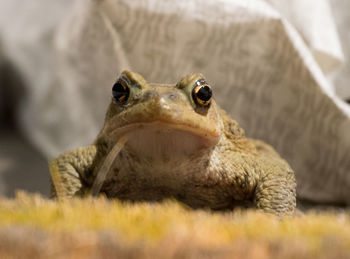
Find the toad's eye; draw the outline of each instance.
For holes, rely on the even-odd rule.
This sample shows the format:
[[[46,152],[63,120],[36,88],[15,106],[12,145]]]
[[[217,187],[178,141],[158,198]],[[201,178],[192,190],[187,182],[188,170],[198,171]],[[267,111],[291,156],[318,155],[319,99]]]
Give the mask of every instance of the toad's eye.
[[[212,92],[211,88],[206,82],[204,79],[201,79],[195,82],[192,92],[192,97],[195,103],[200,106],[205,107],[209,107],[211,103],[212,97]]]
[[[114,99],[120,103],[125,103],[128,99],[130,94],[130,90],[128,86],[128,84],[124,78],[121,78],[113,85],[112,92]]]

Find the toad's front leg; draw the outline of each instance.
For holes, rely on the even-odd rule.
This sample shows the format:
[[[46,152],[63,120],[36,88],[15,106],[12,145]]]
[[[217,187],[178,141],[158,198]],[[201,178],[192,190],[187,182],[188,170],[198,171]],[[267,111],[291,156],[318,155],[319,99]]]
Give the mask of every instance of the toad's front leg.
[[[236,156],[231,165],[230,168],[233,173],[231,178],[234,182],[230,185],[234,187],[233,193],[234,199],[240,201],[252,201],[254,206],[255,207],[269,213],[272,213],[281,216],[285,216],[292,215],[296,206],[296,184],[294,172],[284,160],[277,156],[270,156],[262,155],[258,156],[250,155],[245,155],[243,156]]]
[[[91,184],[88,180],[92,175],[93,170],[97,166],[98,146],[94,145],[83,147],[70,151],[66,152],[62,154],[57,158],[49,161],[49,166],[51,174],[53,186],[51,188],[51,193],[52,197],[56,197],[60,198],[67,197],[71,197],[75,195],[82,195],[90,190]]]
[[[281,170],[275,171],[276,167],[272,165],[270,167],[264,168],[264,171],[262,171],[259,178],[259,182],[257,183],[254,195],[254,202],[257,207],[267,212],[272,213],[283,216],[292,215],[295,209],[296,205],[296,182],[295,178],[294,173],[288,166]]]

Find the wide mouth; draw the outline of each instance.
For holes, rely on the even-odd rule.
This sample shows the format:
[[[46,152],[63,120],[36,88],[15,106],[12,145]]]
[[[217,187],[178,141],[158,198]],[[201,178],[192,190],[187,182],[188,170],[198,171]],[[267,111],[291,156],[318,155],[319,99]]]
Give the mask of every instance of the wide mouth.
[[[216,131],[209,131],[203,128],[199,127],[192,127],[194,126],[178,123],[171,123],[164,121],[153,121],[151,122],[143,122],[131,123],[118,128],[111,131],[108,136],[113,139],[119,139],[121,136],[126,135],[130,137],[136,133],[139,134],[152,132],[157,135],[158,134],[163,134],[168,135],[176,133],[180,139],[181,135],[192,136],[202,140],[202,142],[209,146],[216,144],[218,142],[219,136]]]

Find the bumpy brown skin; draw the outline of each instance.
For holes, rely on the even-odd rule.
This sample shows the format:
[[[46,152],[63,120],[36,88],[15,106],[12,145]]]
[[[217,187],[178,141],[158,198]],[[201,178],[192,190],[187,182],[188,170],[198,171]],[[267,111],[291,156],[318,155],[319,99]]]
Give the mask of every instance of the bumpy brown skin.
[[[146,200],[157,201],[167,198],[175,198],[194,208],[210,208],[216,210],[231,209],[237,206],[254,207],[279,215],[292,215],[296,205],[296,183],[293,171],[285,160],[276,153],[272,147],[260,141],[246,138],[244,132],[237,123],[212,101],[211,106],[201,107],[193,100],[192,89],[197,80],[204,77],[200,74],[192,74],[184,77],[176,86],[148,84],[139,74],[126,71],[121,75],[130,83],[130,96],[127,102],[119,103],[113,100],[108,110],[103,128],[93,145],[66,152],[50,162],[51,175],[60,174],[62,194],[69,197],[76,195],[82,196],[89,193],[105,157],[121,136],[128,134],[129,140],[115,159],[101,190],[108,197],[136,201]],[[53,197],[57,193],[53,187]]]

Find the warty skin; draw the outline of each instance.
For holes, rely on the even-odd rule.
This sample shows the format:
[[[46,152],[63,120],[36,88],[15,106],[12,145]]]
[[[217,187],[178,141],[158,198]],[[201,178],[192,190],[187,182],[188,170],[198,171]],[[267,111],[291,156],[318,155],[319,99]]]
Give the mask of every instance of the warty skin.
[[[211,88],[206,82],[202,74],[190,74],[184,77],[175,85],[150,84],[139,74],[125,70],[113,88],[113,98],[106,115],[104,126],[92,145],[69,151],[50,161],[50,169],[53,176],[56,172],[60,177],[60,186],[66,197],[89,195],[97,174],[109,152],[122,136],[127,136],[128,140],[121,152],[117,155],[100,191],[108,197],[134,201],[160,201],[167,198],[175,198],[193,208],[209,208],[215,210],[233,209],[237,206],[253,207],[282,216],[293,214],[296,204],[296,183],[294,173],[288,163],[277,154],[272,147],[261,141],[246,138],[244,130],[221,109],[211,97]],[[51,194],[56,195],[55,187]]]

